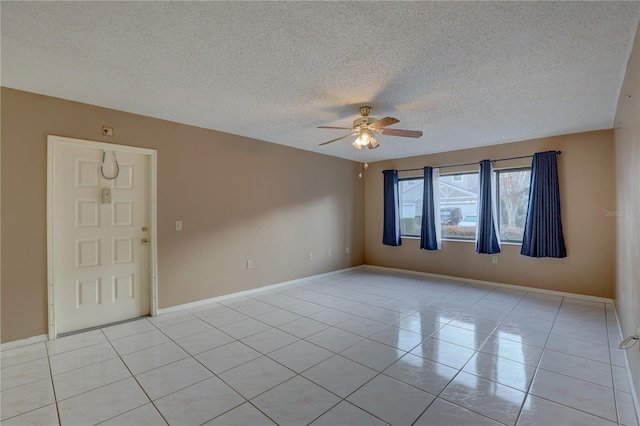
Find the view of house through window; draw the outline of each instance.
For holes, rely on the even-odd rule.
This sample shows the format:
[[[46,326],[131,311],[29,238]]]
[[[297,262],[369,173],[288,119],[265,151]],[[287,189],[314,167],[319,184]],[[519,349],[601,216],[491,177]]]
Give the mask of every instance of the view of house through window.
[[[501,240],[511,242],[522,242],[527,211],[530,182],[531,168],[526,169],[508,170],[496,171],[497,199],[500,203],[497,207],[498,220]]]
[[[407,236],[420,237],[422,214],[423,188],[423,178],[411,178],[407,179],[399,179],[400,208],[401,210],[401,236]]]
[[[479,188],[479,176],[477,172],[441,175],[439,181],[439,194],[442,238],[471,240],[475,239],[477,219],[477,203]],[[530,173],[531,168],[496,170],[496,181],[497,211],[500,230],[501,240],[509,242],[522,242],[528,200]],[[399,185],[401,212],[401,236],[419,237],[421,228],[423,195],[423,178],[400,178]]]

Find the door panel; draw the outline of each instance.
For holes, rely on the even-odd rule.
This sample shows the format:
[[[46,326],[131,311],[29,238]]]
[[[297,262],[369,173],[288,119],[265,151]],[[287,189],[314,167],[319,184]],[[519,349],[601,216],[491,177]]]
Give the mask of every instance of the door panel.
[[[53,280],[56,327],[58,334],[149,314],[150,308],[150,261],[148,239],[150,216],[150,156],[144,154],[115,150],[120,172],[109,149],[105,158],[104,177],[101,172],[102,149],[87,145],[55,144],[53,159],[53,235],[54,264]],[[103,189],[110,189],[110,202],[103,200]],[[105,179],[117,175],[116,179]]]

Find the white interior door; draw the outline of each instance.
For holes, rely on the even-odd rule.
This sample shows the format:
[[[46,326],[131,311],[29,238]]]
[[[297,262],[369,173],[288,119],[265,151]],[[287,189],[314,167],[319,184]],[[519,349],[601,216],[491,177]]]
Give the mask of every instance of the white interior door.
[[[50,221],[52,242],[49,246],[53,260],[53,295],[55,330],[54,334],[72,331],[137,317],[149,314],[151,297],[150,266],[151,213],[150,204],[150,155],[131,151],[117,145],[54,142],[50,144],[50,189]]]

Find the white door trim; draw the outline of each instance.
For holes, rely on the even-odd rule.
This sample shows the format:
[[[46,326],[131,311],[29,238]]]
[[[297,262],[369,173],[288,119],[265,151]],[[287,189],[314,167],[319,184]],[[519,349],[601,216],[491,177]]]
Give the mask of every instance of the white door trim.
[[[54,340],[57,336],[55,303],[54,293],[55,289],[54,280],[55,251],[53,226],[55,222],[53,203],[55,199],[54,182],[54,151],[56,146],[65,145],[99,148],[107,150],[115,150],[145,155],[149,156],[150,162],[149,172],[150,192],[150,220],[149,224],[150,274],[150,312],[152,316],[157,316],[157,304],[157,150],[85,140],[52,135],[47,135],[47,141],[47,268],[48,338]]]

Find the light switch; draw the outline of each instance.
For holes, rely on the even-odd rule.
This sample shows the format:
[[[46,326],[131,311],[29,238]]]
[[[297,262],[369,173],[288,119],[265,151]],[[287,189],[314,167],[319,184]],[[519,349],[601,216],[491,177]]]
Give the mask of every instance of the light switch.
[[[175,227],[176,231],[181,231],[182,229],[182,221],[176,221],[175,223]]]

